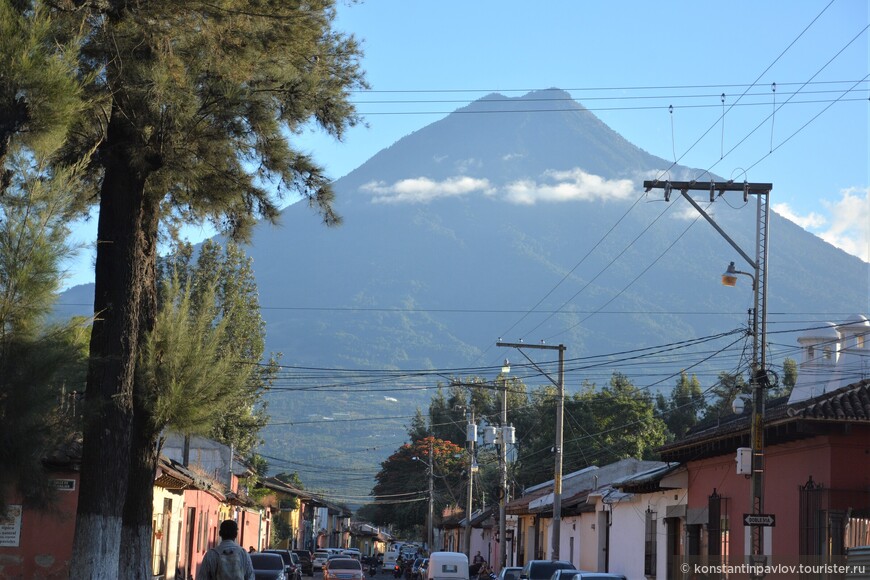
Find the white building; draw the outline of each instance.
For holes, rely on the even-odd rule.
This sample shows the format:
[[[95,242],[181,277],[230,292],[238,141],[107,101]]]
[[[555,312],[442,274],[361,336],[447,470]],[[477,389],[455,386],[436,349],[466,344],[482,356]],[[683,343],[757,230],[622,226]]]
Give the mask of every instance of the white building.
[[[870,323],[866,316],[855,314],[842,324],[826,323],[821,327],[807,330],[798,337],[802,352],[797,381],[789,399],[789,405],[830,392],[870,377]]]

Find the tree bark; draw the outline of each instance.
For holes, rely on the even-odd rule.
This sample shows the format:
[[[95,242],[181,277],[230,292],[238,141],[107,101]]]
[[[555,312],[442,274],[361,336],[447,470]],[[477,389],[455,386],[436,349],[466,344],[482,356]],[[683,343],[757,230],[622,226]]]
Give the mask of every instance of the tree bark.
[[[79,499],[70,576],[77,579],[118,579],[118,570],[123,508],[129,481],[129,459],[133,410],[133,387],[139,337],[141,299],[149,271],[147,256],[150,242],[142,224],[149,223],[144,214],[150,210],[145,196],[145,183],[150,170],[139,158],[136,129],[114,103],[102,153],[105,157],[105,173],[101,187],[95,272],[94,322],[91,339],[85,402],[84,438]]]
[[[136,405],[133,429],[130,462],[130,483],[124,509],[121,533],[121,546],[119,564],[120,578],[132,580],[152,580],[151,561],[152,563],[153,503],[154,480],[157,466],[158,450],[158,434],[153,434],[141,424],[147,420]],[[164,530],[167,535],[170,530]]]
[[[133,417],[129,460],[130,470],[130,480],[124,507],[121,535],[121,549],[119,561],[120,578],[132,580],[152,580],[152,550],[154,481],[156,473],[159,450],[158,441],[160,431],[153,421],[151,399],[147,391],[148,387],[139,380],[134,380]],[[146,280],[140,299],[139,341],[143,343],[149,332],[153,330],[157,312],[157,277],[156,273],[158,214],[159,209],[153,199],[147,201],[142,228],[146,235]]]

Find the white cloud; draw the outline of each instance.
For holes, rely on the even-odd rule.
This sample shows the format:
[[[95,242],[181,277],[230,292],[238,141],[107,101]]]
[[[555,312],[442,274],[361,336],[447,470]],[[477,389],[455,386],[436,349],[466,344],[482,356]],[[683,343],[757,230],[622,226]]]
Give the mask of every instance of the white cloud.
[[[812,212],[804,216],[800,216],[793,211],[789,204],[786,203],[772,204],[772,209],[777,213],[789,220],[805,229],[813,229],[822,227],[826,222],[825,217],[817,213]]]
[[[680,197],[676,200],[678,205],[670,211],[669,216],[672,219],[683,221],[694,221],[702,216],[697,210]],[[710,206],[704,208],[707,214],[713,216],[715,215],[714,208]],[[672,196],[670,203],[674,203],[675,200]]]
[[[433,200],[448,197],[458,197],[477,192],[487,194],[491,193],[492,187],[487,179],[478,179],[465,176],[457,176],[439,182],[423,177],[400,180],[390,185],[380,182],[371,182],[361,186],[362,190],[373,194],[372,203],[427,203]]]
[[[777,204],[773,206],[775,211],[800,226],[814,233],[829,243],[870,263],[870,188],[850,188],[840,191],[841,198],[835,202],[823,200],[822,204],[828,213],[828,217],[812,212],[804,216],[797,214],[786,204]]]
[[[624,199],[630,197],[635,190],[635,184],[630,179],[608,180],[576,168],[568,171],[548,171],[543,174],[541,183],[531,180],[521,180],[510,183],[505,187],[505,199],[512,203],[530,205],[540,202],[586,201]]]
[[[853,188],[841,191],[842,197],[838,202],[822,202],[831,214],[830,227],[819,234],[825,240],[851,254],[859,257],[870,263],[870,188],[862,189]]]

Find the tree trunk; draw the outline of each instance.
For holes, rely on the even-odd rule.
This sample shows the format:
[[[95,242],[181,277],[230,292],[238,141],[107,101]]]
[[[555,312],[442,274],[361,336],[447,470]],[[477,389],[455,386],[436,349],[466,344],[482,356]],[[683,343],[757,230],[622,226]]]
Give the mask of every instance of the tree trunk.
[[[151,568],[152,558],[153,499],[154,483],[158,454],[157,434],[141,424],[147,421],[138,405],[134,417],[130,463],[130,483],[124,510],[121,534],[121,543],[123,547],[120,553],[119,569],[120,573],[119,578],[131,580],[151,580],[153,576]],[[169,530],[163,530],[167,535],[167,542]]]
[[[119,563],[120,577],[130,580],[152,580],[152,572],[153,494],[159,449],[157,444],[161,429],[154,424],[152,413],[152,399],[146,385],[137,379],[134,383],[133,412],[130,453],[130,479],[124,508],[121,535],[121,550]],[[157,277],[156,273],[158,213],[158,208],[152,199],[145,206],[153,206],[144,211],[142,228],[145,235],[147,247],[146,266],[147,270],[146,283],[140,298],[140,314],[139,339],[142,343],[154,326],[157,312]]]
[[[85,403],[84,438],[79,499],[70,577],[78,579],[117,579],[123,509],[129,480],[129,460],[133,404],[132,397],[139,336],[141,297],[149,271],[147,258],[150,240],[143,229],[145,212],[151,209],[146,202],[145,183],[150,170],[137,156],[135,129],[115,104],[112,111],[104,146],[105,172],[101,188],[95,272],[94,322],[91,339]]]

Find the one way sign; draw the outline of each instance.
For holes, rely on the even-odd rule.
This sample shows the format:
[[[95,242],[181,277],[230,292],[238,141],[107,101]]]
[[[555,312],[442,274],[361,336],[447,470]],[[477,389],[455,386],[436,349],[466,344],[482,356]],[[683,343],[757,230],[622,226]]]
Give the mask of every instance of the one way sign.
[[[767,526],[771,527],[775,526],[775,514],[744,514],[744,523],[748,526]]]

